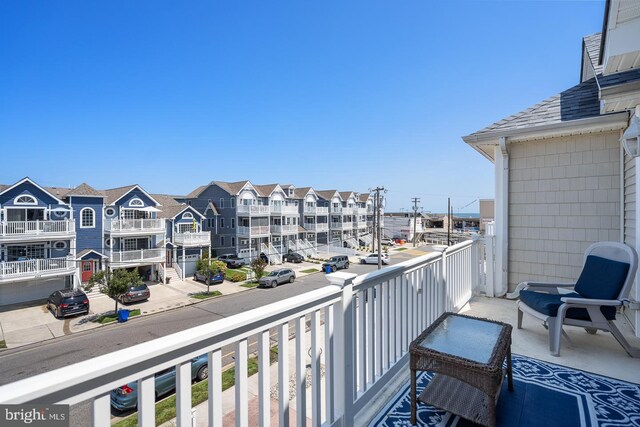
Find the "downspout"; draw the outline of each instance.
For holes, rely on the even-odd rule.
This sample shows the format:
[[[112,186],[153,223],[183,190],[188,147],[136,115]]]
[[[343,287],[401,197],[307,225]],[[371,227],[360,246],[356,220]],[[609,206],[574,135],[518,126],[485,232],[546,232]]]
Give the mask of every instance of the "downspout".
[[[508,237],[509,191],[509,155],[507,137],[500,137],[498,145],[494,148],[495,158],[495,197],[496,201],[495,224],[496,247],[495,268],[495,276],[493,292],[495,297],[502,297],[508,292]]]

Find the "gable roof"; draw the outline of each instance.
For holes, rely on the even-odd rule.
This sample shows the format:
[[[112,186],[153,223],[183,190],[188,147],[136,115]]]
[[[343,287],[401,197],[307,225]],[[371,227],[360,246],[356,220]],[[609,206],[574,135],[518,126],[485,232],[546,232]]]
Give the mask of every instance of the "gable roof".
[[[340,197],[344,200],[346,200],[351,197],[353,196],[354,200],[356,198],[354,192],[347,191],[345,192],[339,192]]]
[[[198,187],[189,193],[185,196],[183,197],[188,199],[191,198],[196,198],[200,196],[204,190],[210,186],[210,184],[205,184],[207,185],[202,185]]]
[[[100,197],[104,198],[104,194],[85,183],[83,183],[78,186],[70,190],[66,193],[66,197],[73,196],[85,196]]]
[[[370,194],[368,193],[360,193],[358,197],[358,201],[361,202],[366,202],[369,200],[370,196]]]
[[[298,199],[302,199],[306,197],[308,195],[307,194],[311,193],[315,194],[315,192],[312,187],[302,187],[300,188],[295,188],[293,194],[292,198]]]
[[[232,182],[212,181],[210,185],[215,184],[216,185],[228,193],[232,195],[237,195],[244,188],[247,183],[251,183],[247,180],[243,180],[245,181]]]
[[[194,208],[191,206],[177,201],[172,197],[168,195],[162,194],[153,194],[153,198],[160,203],[160,211],[157,215],[158,218],[168,219],[172,219],[174,218],[186,210],[190,210],[194,212],[201,217],[204,218],[204,216]]]
[[[25,182],[28,182],[51,196],[55,199],[61,204],[65,204],[65,202],[61,200],[62,197],[56,195],[56,188],[52,187],[46,188],[48,187],[43,187],[38,184],[34,181],[29,178],[30,177],[26,177],[11,185],[4,185],[0,190],[0,194],[4,193],[12,189]]]
[[[278,189],[280,189],[286,195],[287,195],[287,191],[286,193],[279,184],[269,184],[265,185],[255,185],[253,186],[261,197],[270,197],[273,192]]]
[[[105,203],[108,205],[113,205],[119,200],[134,189],[137,188],[153,201],[156,205],[160,205],[154,198],[137,184],[132,185],[104,190],[103,193],[105,197]]]
[[[602,32],[590,35],[583,37],[583,44],[595,74],[597,75],[602,74],[603,67],[600,63],[600,49]]]
[[[213,215],[220,215],[218,210],[214,203],[213,202],[209,202],[205,210],[204,209],[204,214],[205,216],[210,209],[213,213]]]
[[[88,248],[83,250],[76,254],[75,260],[80,260],[87,255],[91,253],[94,253],[98,255],[102,258],[107,258],[105,255],[93,249]]]
[[[315,193],[320,197],[326,200],[330,200],[336,195],[340,196],[340,195],[337,190],[316,190]]]

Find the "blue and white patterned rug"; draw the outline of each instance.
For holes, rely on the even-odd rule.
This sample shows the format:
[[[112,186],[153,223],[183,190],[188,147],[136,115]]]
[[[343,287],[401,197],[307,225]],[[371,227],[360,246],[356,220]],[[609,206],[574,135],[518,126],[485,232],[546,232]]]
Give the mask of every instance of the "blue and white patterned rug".
[[[512,361],[513,367],[514,391],[509,392],[505,380],[497,408],[497,425],[518,427],[585,426],[640,426],[640,385],[626,382],[517,355],[513,355]],[[391,427],[410,426],[410,384],[406,385],[390,401],[387,405],[370,424],[371,427]],[[459,427],[477,425],[449,413],[419,402],[417,411],[418,426]],[[419,394],[431,378],[431,374],[424,372],[418,377],[417,390]]]

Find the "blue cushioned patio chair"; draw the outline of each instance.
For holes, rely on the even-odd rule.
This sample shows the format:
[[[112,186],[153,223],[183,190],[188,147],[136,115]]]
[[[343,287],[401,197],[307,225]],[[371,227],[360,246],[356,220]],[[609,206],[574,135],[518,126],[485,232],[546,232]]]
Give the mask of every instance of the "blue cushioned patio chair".
[[[638,255],[634,249],[624,244],[615,242],[600,242],[590,245],[585,252],[583,269],[577,282],[570,284],[523,282],[518,287],[520,288],[518,306],[518,329],[522,329],[522,319],[525,312],[543,321],[549,330],[549,347],[552,355],[559,356],[561,334],[568,338],[563,329],[563,325],[583,327],[590,333],[596,333],[597,329],[611,332],[631,357],[640,357],[640,350],[631,347],[614,323],[617,309],[627,301],[635,277],[638,261]]]

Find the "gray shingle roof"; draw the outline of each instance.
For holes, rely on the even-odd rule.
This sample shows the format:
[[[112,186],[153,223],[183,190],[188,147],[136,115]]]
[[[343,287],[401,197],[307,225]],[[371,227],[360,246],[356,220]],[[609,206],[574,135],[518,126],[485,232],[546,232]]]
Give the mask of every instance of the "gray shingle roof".
[[[244,181],[232,182],[212,181],[211,185],[212,184],[218,185],[218,186],[232,195],[237,195],[244,186],[250,181],[244,179]]]
[[[210,184],[206,184],[208,185],[203,185],[198,187],[194,190],[185,196],[185,198],[197,198],[205,189],[209,187]]]
[[[532,128],[543,125],[556,124],[568,121],[588,118],[600,115],[600,106],[596,78],[591,79],[564,91],[533,106],[521,112],[501,120],[468,136],[479,136],[499,131]]]
[[[269,197],[274,190],[278,187],[278,184],[268,184],[266,185],[254,185],[254,187],[260,196],[265,197]]]
[[[337,192],[337,190],[317,190],[315,191],[318,196],[326,200],[331,200]]]
[[[585,47],[591,63],[595,71],[595,74],[602,74],[602,70],[603,66],[599,65],[599,61],[601,38],[601,33],[597,33],[583,37],[583,42]]]
[[[67,192],[66,196],[87,196],[100,197],[104,197],[104,194],[85,183],[83,183],[76,187],[77,188],[72,189]]]
[[[133,189],[137,185],[131,185],[127,186],[121,187],[105,190],[102,191],[105,197],[105,203],[110,206],[114,202]]]
[[[640,70],[636,69],[623,72],[609,75],[605,76],[598,76],[597,78],[601,88],[606,88],[635,81],[640,80]]]
[[[312,187],[302,187],[300,188],[296,188],[295,187],[294,192],[292,197],[296,199],[301,199],[305,198],[308,193],[312,190]]]

